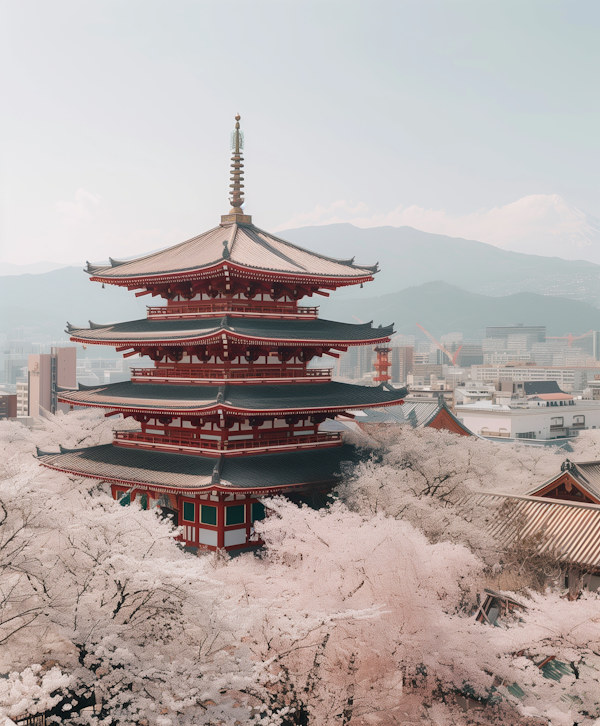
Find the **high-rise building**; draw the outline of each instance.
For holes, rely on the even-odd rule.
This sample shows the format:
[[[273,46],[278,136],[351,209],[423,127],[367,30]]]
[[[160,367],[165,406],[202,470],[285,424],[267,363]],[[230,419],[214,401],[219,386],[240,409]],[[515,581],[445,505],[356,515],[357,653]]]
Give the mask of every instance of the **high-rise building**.
[[[91,324],[90,328],[70,327],[71,341],[114,346],[117,351],[150,357],[155,367],[134,369],[130,381],[59,393],[59,402],[97,408],[135,419],[140,428],[117,432],[112,444],[55,453],[40,452],[40,461],[48,467],[110,482],[114,498],[127,502],[138,497],[143,507],[162,506],[183,528],[183,540],[188,547],[239,549],[258,544],[252,536],[252,523],[263,515],[259,497],[276,494],[313,498],[334,486],[345,462],[357,461],[358,450],[341,440],[339,433],[322,431],[319,424],[350,410],[400,404],[407,390],[384,386],[361,386],[331,381],[331,369],[308,367],[311,359],[359,347],[369,351],[372,365],[373,346],[389,342],[393,329],[365,324],[348,324],[318,319],[318,308],[297,305],[305,297],[372,280],[377,267],[355,264],[353,259],[339,260],[306,250],[257,228],[243,210],[241,136],[238,116],[233,138],[231,210],[216,228],[171,248],[133,260],[112,262],[110,266],[87,266],[94,281],[165,298],[166,305],[148,307],[147,319],[110,325]]]
[[[532,326],[519,323],[514,325],[496,326],[490,326],[486,327],[486,338],[508,339],[509,336],[520,335],[530,336],[531,342],[538,342],[542,343],[546,341],[546,326]]]
[[[595,360],[600,360],[600,331],[593,331],[592,336],[592,355]]]
[[[74,388],[76,384],[76,346],[58,348],[52,348],[50,354],[33,354],[29,356],[28,365],[28,410],[27,415],[33,418],[39,418],[43,409],[53,414],[60,410],[65,411],[69,410],[69,405],[58,402],[58,395],[61,388]]]
[[[413,356],[414,350],[413,346],[396,346],[391,349],[390,357],[392,365],[391,369],[392,382],[406,383],[408,375],[412,373],[413,367]]]

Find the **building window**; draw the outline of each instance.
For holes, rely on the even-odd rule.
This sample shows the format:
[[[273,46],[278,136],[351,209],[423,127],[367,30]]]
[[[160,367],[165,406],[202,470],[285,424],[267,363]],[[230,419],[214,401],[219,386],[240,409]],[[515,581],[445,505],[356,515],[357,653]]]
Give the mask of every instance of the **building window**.
[[[118,502],[125,494],[125,491],[117,490],[116,493],[116,498]]]
[[[230,525],[241,524],[245,523],[245,505],[235,505],[226,507],[226,526]]]
[[[579,427],[583,428],[585,425],[585,416],[583,415],[577,415],[573,417],[573,427]]]
[[[183,521],[194,522],[195,520],[195,504],[191,502],[183,502]]]
[[[563,417],[555,417],[551,418],[551,424],[550,428],[553,429],[558,429],[563,428],[564,424],[564,420]]]
[[[205,505],[201,505],[201,523],[210,525],[215,526],[217,525],[217,507],[213,506]]]
[[[252,522],[265,519],[266,513],[264,505],[261,503],[253,503],[251,513]]]
[[[524,433],[518,433],[516,434],[516,438],[523,439],[533,439],[537,438],[535,432],[526,432]]]

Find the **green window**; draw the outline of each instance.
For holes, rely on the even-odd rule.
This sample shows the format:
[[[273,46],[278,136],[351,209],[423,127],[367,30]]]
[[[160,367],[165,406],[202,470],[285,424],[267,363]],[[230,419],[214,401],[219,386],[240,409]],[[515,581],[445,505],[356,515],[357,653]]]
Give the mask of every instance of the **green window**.
[[[195,520],[195,504],[190,502],[183,502],[183,521],[194,522]]]
[[[265,518],[266,514],[264,505],[261,503],[252,503],[252,521],[261,520]]]
[[[217,523],[217,507],[213,506],[203,505],[201,507],[201,523],[215,526]]]
[[[226,506],[226,525],[243,524],[245,520],[245,505]]]

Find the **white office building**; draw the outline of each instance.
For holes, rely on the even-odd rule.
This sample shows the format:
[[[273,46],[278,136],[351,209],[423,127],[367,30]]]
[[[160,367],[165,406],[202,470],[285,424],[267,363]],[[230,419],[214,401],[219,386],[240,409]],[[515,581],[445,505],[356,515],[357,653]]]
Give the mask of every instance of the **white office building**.
[[[483,401],[477,403],[455,406],[455,415],[472,432],[485,438],[498,439],[535,439],[544,441],[577,435],[581,430],[600,429],[600,402],[590,401],[559,399],[557,394],[557,401],[539,400],[512,401],[506,404]]]
[[[499,381],[527,382],[538,381],[556,381],[563,391],[582,391],[587,388],[589,380],[594,380],[594,376],[600,374],[600,367],[565,367],[526,365],[480,365],[472,367],[471,377],[473,382],[482,383],[493,383]]]

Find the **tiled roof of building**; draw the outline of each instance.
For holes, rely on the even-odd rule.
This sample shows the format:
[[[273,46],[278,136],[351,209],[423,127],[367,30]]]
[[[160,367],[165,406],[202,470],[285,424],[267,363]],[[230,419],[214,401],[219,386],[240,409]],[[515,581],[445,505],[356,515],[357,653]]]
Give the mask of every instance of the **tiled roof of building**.
[[[425,427],[431,424],[443,410],[451,417],[456,427],[460,428],[465,434],[473,435],[452,413],[442,400],[430,400],[414,401],[404,398],[404,405],[391,407],[380,410],[376,407],[365,410],[358,413],[350,409],[356,416],[355,420],[351,422],[337,420],[324,422],[321,426],[322,431],[332,431],[355,430],[355,425],[372,424],[408,424],[415,428]],[[401,395],[403,389],[397,389],[398,394]]]
[[[63,450],[59,453],[38,452],[39,461],[47,467],[105,481],[121,482],[131,485],[154,485],[168,489],[181,490],[209,489],[215,486],[214,470],[219,470],[218,483],[222,487],[242,489],[273,489],[305,484],[316,484],[335,481],[341,473],[345,462],[354,463],[358,461],[358,452],[350,445],[308,451],[259,455],[218,459],[200,456],[168,453],[120,447],[109,444],[77,450]]]
[[[572,462],[567,459],[561,467],[561,471],[549,479],[541,485],[539,485],[527,492],[529,496],[546,488],[565,474],[566,470],[570,474],[582,489],[592,495],[595,499],[600,500],[600,461],[580,462]]]
[[[162,343],[179,344],[213,338],[224,333],[233,337],[261,341],[306,341],[319,343],[338,342],[363,343],[368,344],[388,338],[393,332],[393,325],[382,327],[373,327],[372,323],[356,324],[317,319],[307,320],[278,320],[254,318],[237,318],[226,316],[189,320],[151,320],[147,319],[111,324],[90,323],[90,328],[79,328],[69,324],[66,331],[76,340],[110,344],[136,343]]]
[[[116,283],[122,280],[141,279],[173,275],[181,279],[195,271],[215,266],[224,261],[257,270],[264,270],[299,275],[337,277],[359,277],[370,278],[377,270],[377,266],[355,265],[353,259],[343,260],[332,258],[315,252],[311,252],[251,225],[232,224],[217,227],[168,249],[127,261],[111,260],[110,266],[88,265],[87,271],[96,279]]]
[[[365,411],[363,416],[356,420],[362,423],[409,423],[415,428],[427,426],[443,408],[447,408],[440,399],[432,399],[412,400],[410,398],[405,398],[405,402],[401,407],[388,409],[381,411],[373,410]]]
[[[201,411],[217,407],[227,410],[252,411],[264,411],[333,410],[376,405],[391,405],[400,401],[407,389],[391,391],[381,387],[370,387],[334,382],[318,383],[307,386],[299,384],[291,385],[226,385],[221,387],[206,385],[166,385],[125,381],[101,387],[89,387],[81,385],[79,391],[64,391],[59,394],[60,401],[81,405],[96,406],[104,408],[143,411],[154,411],[159,410],[163,413]]]
[[[510,544],[518,537],[523,538],[543,534],[542,541],[538,548],[540,552],[555,551],[563,561],[586,567],[600,568],[600,505],[586,504],[529,496],[518,496],[483,492],[471,495],[458,505],[470,511],[474,505],[484,505],[497,508],[497,515],[489,519],[488,530],[492,536],[505,544]]]
[[[557,381],[527,381],[523,383],[525,396],[544,394],[560,394],[564,393],[560,388]]]

